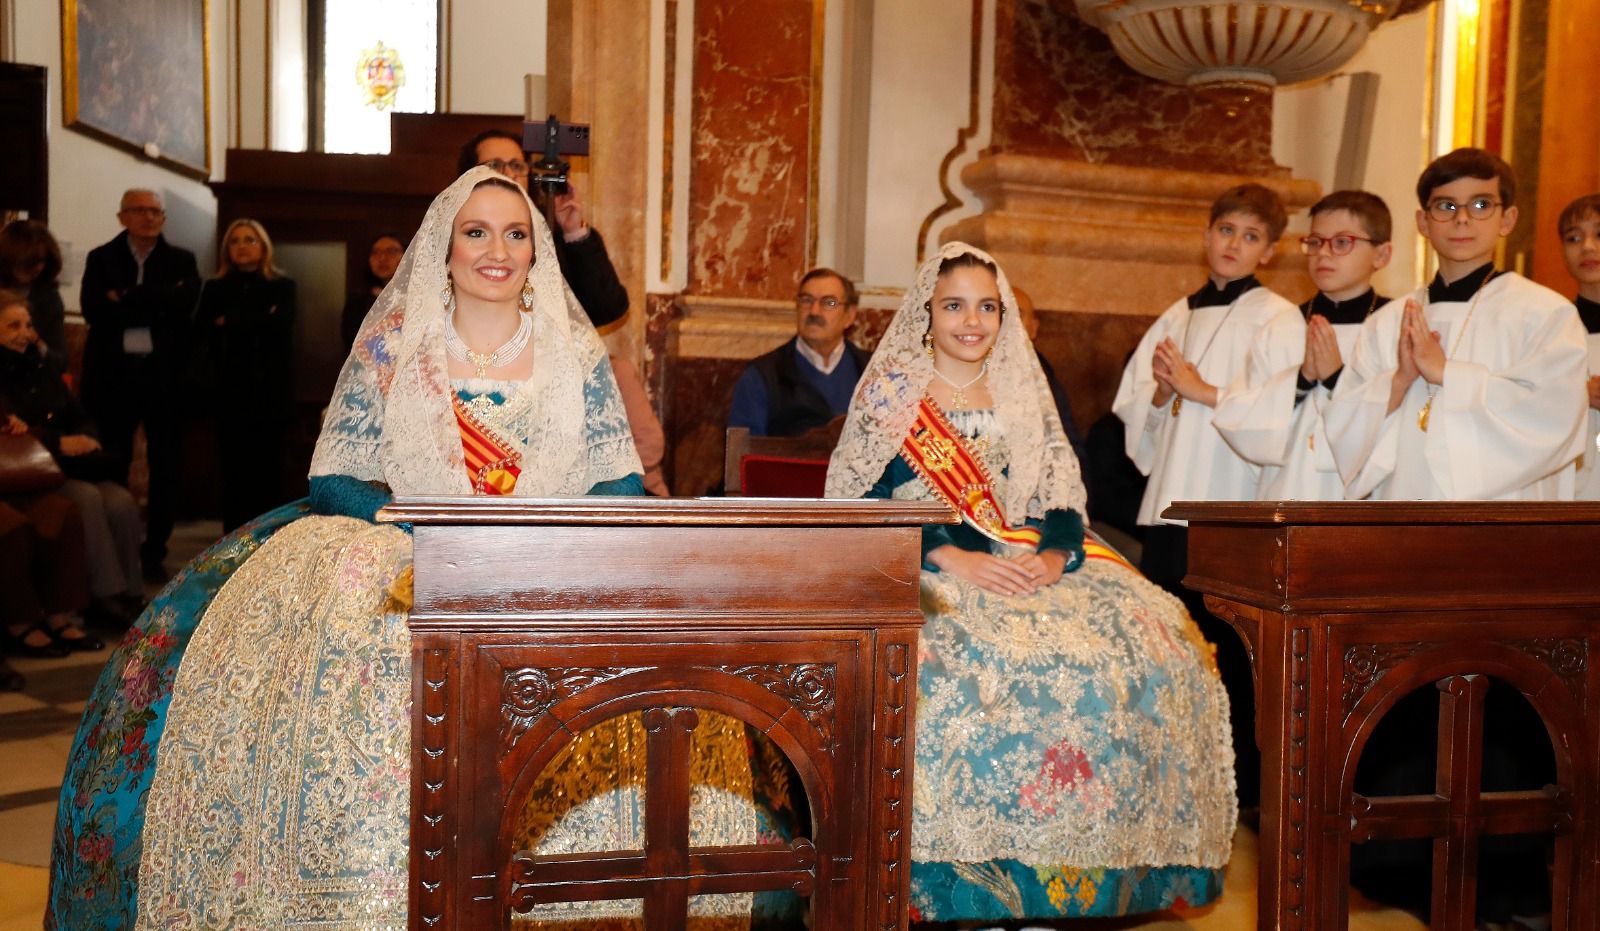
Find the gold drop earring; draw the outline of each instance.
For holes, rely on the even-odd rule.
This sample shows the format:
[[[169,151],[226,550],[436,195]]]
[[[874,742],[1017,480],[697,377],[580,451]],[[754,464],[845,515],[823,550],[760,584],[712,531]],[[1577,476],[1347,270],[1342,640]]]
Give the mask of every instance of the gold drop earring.
[[[456,308],[455,298],[453,286],[453,279],[447,277],[446,283],[441,292],[440,297],[447,314],[453,314]]]
[[[520,303],[524,311],[531,311],[535,298],[535,291],[531,277],[531,269],[529,275],[526,279],[520,294]]]

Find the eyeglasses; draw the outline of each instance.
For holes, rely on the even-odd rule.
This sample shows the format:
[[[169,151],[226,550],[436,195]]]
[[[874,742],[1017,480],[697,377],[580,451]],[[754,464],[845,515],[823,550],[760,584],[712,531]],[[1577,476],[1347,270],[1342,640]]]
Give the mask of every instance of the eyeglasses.
[[[1303,254],[1310,256],[1316,256],[1326,246],[1330,254],[1336,256],[1343,256],[1349,254],[1358,242],[1372,243],[1373,239],[1342,234],[1330,237],[1304,236],[1300,238],[1300,248]]]
[[[797,296],[795,302],[798,308],[808,308],[817,303],[826,310],[834,310],[841,306],[843,302],[836,298],[831,296],[819,298],[809,294],[802,294]]]
[[[492,159],[479,164],[485,167],[489,167],[495,171],[507,175],[520,176],[529,174],[529,166],[527,162],[520,160]]]
[[[230,239],[227,244],[230,246],[237,245],[259,245],[263,242],[259,238],[253,235],[246,235]]]
[[[164,209],[160,207],[144,206],[122,207],[120,212],[130,214],[157,217],[164,215]]]
[[[1469,217],[1478,220],[1488,219],[1501,206],[1500,202],[1487,197],[1478,197],[1466,204],[1460,204],[1447,198],[1439,198],[1428,204],[1427,213],[1430,218],[1439,222],[1450,222],[1458,216],[1460,211],[1464,209]]]

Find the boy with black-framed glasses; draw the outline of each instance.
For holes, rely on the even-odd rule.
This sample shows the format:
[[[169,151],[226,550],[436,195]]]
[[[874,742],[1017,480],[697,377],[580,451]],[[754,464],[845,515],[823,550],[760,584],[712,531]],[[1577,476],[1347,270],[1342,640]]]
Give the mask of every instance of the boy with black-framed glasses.
[[[1334,463],[1322,417],[1364,321],[1386,301],[1373,289],[1370,279],[1392,259],[1392,217],[1383,199],[1364,190],[1339,190],[1324,197],[1311,208],[1311,232],[1300,239],[1301,252],[1307,256],[1308,272],[1320,291],[1299,307],[1307,322],[1304,357],[1298,370],[1279,374],[1296,382],[1282,465],[1265,465],[1262,470],[1257,496],[1262,500],[1341,500],[1345,486]]]
[[[1363,325],[1349,363],[1338,381],[1324,417],[1333,457],[1346,484],[1345,497],[1390,500],[1548,500],[1572,498],[1575,462],[1581,449],[1587,354],[1583,330],[1573,305],[1562,296],[1515,273],[1495,269],[1497,244],[1516,226],[1515,177],[1509,165],[1484,149],[1460,148],[1431,162],[1418,179],[1416,225],[1436,253],[1439,272],[1427,287],[1381,306]]]

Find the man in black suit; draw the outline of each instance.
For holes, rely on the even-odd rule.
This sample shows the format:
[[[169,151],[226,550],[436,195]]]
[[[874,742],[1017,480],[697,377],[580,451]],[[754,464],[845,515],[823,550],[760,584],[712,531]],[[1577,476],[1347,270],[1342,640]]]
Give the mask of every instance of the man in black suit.
[[[152,190],[130,189],[123,195],[117,216],[125,231],[87,255],[79,304],[89,328],[84,356],[82,398],[99,428],[101,441],[118,474],[125,476],[132,459],[134,434],[141,422],[145,429],[149,470],[149,495],[146,536],[141,553],[146,578],[159,581],[167,576],[162,565],[172,527],[180,478],[181,412],[184,402],[177,387],[186,359],[186,337],[201,284],[194,253],[168,244],[162,234],[166,216],[160,195]]]

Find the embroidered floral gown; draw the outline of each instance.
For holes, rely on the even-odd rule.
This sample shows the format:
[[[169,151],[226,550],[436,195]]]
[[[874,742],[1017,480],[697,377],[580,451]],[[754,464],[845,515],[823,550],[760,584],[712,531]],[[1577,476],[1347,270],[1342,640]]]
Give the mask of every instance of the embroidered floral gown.
[[[1206,645],[1179,603],[1106,550],[1093,546],[1085,560],[1081,520],[1073,511],[1052,510],[1040,521],[1041,547],[1071,551],[1067,574],[1057,583],[1027,596],[999,597],[925,563],[921,593],[926,616],[919,673],[913,819],[912,915],[914,920],[969,920],[1118,915],[1209,902],[1219,894],[1236,815],[1226,699]],[[1003,494],[1008,452],[1000,420],[987,410],[949,412],[952,426],[975,444]],[[903,459],[894,458],[869,496],[924,500],[935,496]],[[1005,549],[966,525],[926,527],[923,553],[945,544],[1003,554]]]
[[[134,625],[101,674],[73,744],[59,804],[46,927],[69,931],[155,926],[179,916],[202,927],[405,928],[409,782],[410,651],[405,608],[391,597],[390,586],[410,566],[411,537],[395,526],[370,522],[386,495],[361,482],[334,476],[313,478],[313,497],[270,512],[219,541],[179,573]],[[603,358],[584,386],[588,442],[612,442],[627,431],[619,397]],[[516,395],[512,383],[456,382],[464,400],[486,397],[490,411]],[[637,473],[597,482],[593,494],[641,494]],[[570,850],[589,841],[578,818],[550,836]],[[534,825],[553,825],[563,811],[532,813]],[[512,430],[527,426],[512,415]]]

